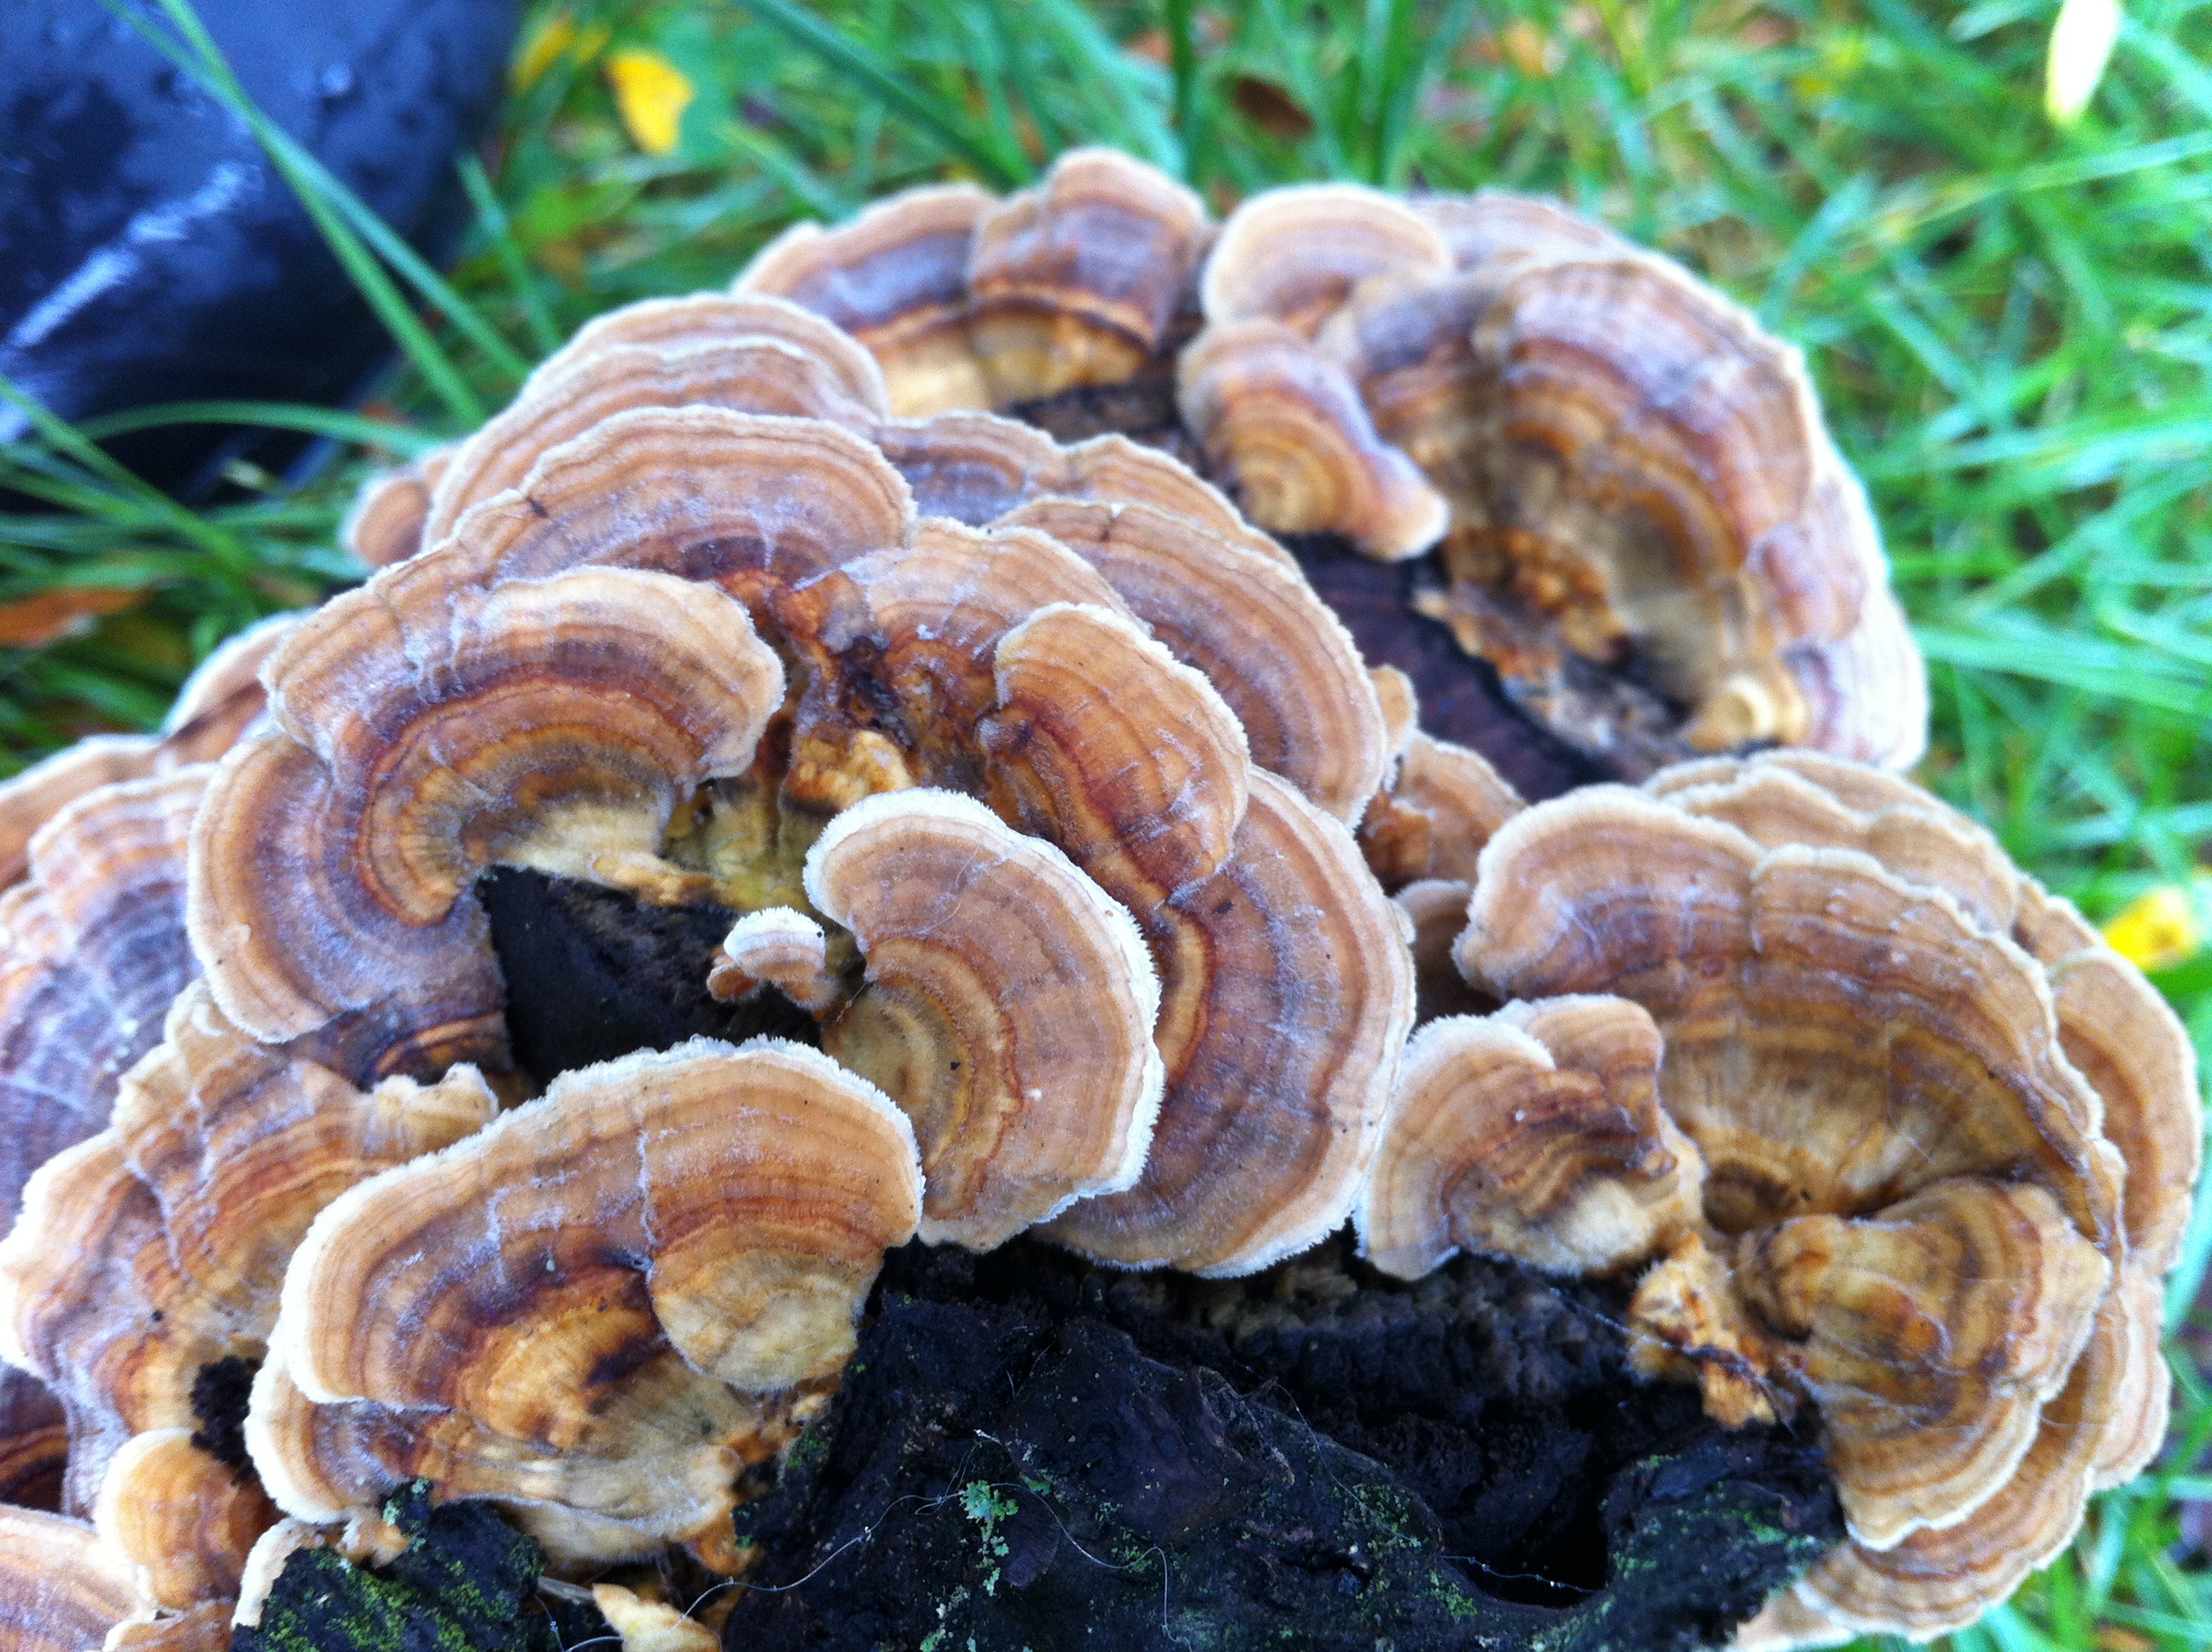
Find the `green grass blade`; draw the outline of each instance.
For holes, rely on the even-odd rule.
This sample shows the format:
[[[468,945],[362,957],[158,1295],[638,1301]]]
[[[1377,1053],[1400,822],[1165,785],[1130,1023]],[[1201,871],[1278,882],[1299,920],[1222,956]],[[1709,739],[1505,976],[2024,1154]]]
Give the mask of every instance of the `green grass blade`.
[[[48,444],[111,486],[121,497],[191,542],[223,556],[235,556],[240,549],[231,537],[204,519],[172,500],[102,451],[69,422],[58,417],[22,390],[8,376],[0,373],[0,398],[20,410]]]
[[[415,316],[388,274],[294,158],[301,151],[251,104],[184,0],[160,0],[164,11],[189,40],[205,42],[204,52],[188,49],[119,0],[100,0],[177,67],[201,80],[216,97],[248,125],[303,206],[351,280],[456,420],[470,426],[483,422],[485,409],[441,347]]]
[[[1181,143],[1183,159],[1182,176],[1187,182],[1196,182],[1203,164],[1205,136],[1200,125],[1199,60],[1194,34],[1194,0],[1166,0],[1165,15],[1172,80],[1172,114],[1176,133]]]
[[[480,226],[500,263],[530,332],[532,341],[540,356],[550,355],[563,342],[546,306],[535,276],[513,232],[512,225],[480,161],[473,153],[463,152],[456,166]]]
[[[159,404],[83,421],[76,427],[81,434],[94,441],[143,429],[193,423],[240,425],[297,431],[349,443],[381,447],[412,459],[439,446],[445,439],[415,428],[351,413],[307,404],[248,400],[206,400]]]
[[[763,22],[813,54],[832,70],[851,76],[863,88],[924,127],[999,188],[1012,188],[1030,180],[1034,170],[1018,150],[1008,151],[976,128],[963,114],[920,90],[874,53],[791,0],[743,0],[745,9]]]
[[[1096,135],[1120,143],[1164,170],[1180,175],[1185,165],[1183,150],[1160,103],[1160,87],[1104,32],[1077,0],[1024,0],[1008,9],[1032,27],[1041,26],[1051,37],[1060,58],[1077,76],[1096,85],[1119,131]]]

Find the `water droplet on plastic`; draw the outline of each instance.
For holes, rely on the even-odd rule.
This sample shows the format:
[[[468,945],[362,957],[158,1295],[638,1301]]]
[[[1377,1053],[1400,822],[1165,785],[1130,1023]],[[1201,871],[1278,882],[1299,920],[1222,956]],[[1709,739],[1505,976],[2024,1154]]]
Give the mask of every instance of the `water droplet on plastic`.
[[[317,81],[317,93],[325,102],[337,102],[348,97],[356,89],[356,77],[351,67],[343,63],[331,64],[323,69]]]

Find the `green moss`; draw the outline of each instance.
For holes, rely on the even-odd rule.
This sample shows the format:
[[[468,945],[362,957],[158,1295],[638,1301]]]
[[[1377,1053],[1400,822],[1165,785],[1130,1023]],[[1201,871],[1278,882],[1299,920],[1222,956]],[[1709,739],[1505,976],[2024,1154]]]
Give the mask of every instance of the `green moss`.
[[[408,1547],[387,1567],[360,1567],[330,1549],[301,1549],[287,1561],[272,1589],[258,1627],[235,1631],[232,1652],[560,1652],[561,1641],[535,1595],[544,1559],[538,1545],[480,1502],[430,1507],[428,1483],[418,1483],[392,1498],[384,1515],[408,1540]]]

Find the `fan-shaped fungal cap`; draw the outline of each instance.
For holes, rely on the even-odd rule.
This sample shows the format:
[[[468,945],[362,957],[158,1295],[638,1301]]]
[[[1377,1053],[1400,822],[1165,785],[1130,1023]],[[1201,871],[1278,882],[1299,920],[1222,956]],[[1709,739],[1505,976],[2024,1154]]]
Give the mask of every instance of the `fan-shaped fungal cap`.
[[[116,1453],[104,1477],[94,1509],[94,1524],[106,1546],[136,1565],[140,1594],[157,1606],[179,1610],[235,1597],[246,1555],[277,1515],[252,1475],[218,1460],[195,1442],[193,1428],[179,1426],[135,1435]]]
[[[1066,467],[1066,449],[1036,428],[983,412],[952,411],[924,419],[891,420],[875,433],[882,452],[912,489],[915,507],[923,515],[948,517],[971,526],[981,526],[1043,492],[1074,492],[1054,485]]]
[[[16,1652],[91,1652],[102,1645],[114,1625],[144,1613],[129,1568],[114,1558],[88,1522],[0,1504],[0,1627]]]
[[[1039,184],[997,204],[976,225],[967,272],[975,348],[994,405],[1006,406],[1081,385],[1116,383],[1129,378],[1161,349],[1200,257],[1208,226],[1205,209],[1195,195],[1157,170],[1113,149],[1090,148],[1064,152]]]
[[[1370,803],[1359,828],[1359,839],[1370,866],[1388,887],[1422,879],[1447,879],[1473,885],[1480,851],[1503,824],[1526,806],[1520,796],[1477,751],[1432,738],[1415,728],[1388,784]]]
[[[992,799],[1002,816],[1054,842],[1138,920],[1162,979],[1158,1042],[1168,1084],[1145,1174],[1130,1190],[1079,1201],[1049,1229],[1063,1243],[1118,1263],[1224,1273],[1248,1272],[1311,1242],[1341,1220],[1365,1163],[1411,1011],[1411,971],[1399,915],[1365,872],[1346,829],[1263,771],[1249,770],[1240,726],[1208,684],[1118,616],[1054,605],[1007,635],[997,651],[1000,709],[981,726]]]
[[[1445,501],[1405,454],[1381,440],[1347,374],[1292,330],[1279,322],[1261,319],[1209,327],[1185,352],[1179,365],[1179,401],[1184,418],[1208,459],[1256,522],[1277,532],[1328,531],[1344,535],[1378,560],[1394,560],[1426,550],[1444,533],[1449,515]]]
[[[400,467],[371,475],[362,484],[339,528],[339,543],[370,568],[382,568],[415,555],[424,544],[423,528],[429,513],[433,492],[455,451],[450,443],[424,453]]]
[[[422,533],[425,545],[441,542],[471,506],[522,483],[540,456],[623,411],[646,407],[720,406],[744,412],[823,419],[864,430],[889,415],[880,374],[865,349],[818,318],[777,298],[708,295],[631,307],[652,313],[634,319],[622,310],[602,318],[537,370],[508,408],[460,444],[442,472]]]
[[[1443,240],[1420,214],[1393,197],[1357,185],[1316,184],[1270,190],[1245,202],[1224,223],[1205,266],[1201,291],[1206,319],[1213,325],[1264,318],[1283,322],[1309,338],[1359,281],[1394,270],[1448,274],[1452,257]]]
[[[1971,1622],[2072,1542],[2086,1506],[2090,1466],[2117,1406],[2130,1318],[2120,1292],[2109,1294],[2065,1390],[2045,1408],[2034,1442],[2008,1484],[1965,1521],[1940,1530],[1921,1529],[1884,1551],[1847,1543],[1822,1558],[1791,1588],[1776,1595],[1738,1634],[1736,1644],[1748,1652],[1833,1644],[1863,1632],[1901,1634],[1919,1641]]]
[[[1270,537],[1253,527],[1225,497],[1176,458],[1119,435],[1104,435],[1064,447],[1035,428],[984,413],[949,413],[926,421],[893,421],[875,432],[880,448],[913,489],[916,507],[923,514],[948,516],[971,525],[987,525],[1031,501],[1052,497],[1145,505],[1189,520],[1219,537],[1295,572],[1296,560]]]
[[[461,1066],[429,1088],[383,1071],[500,1051],[495,999],[483,1004],[474,1022],[437,1029],[427,1047],[397,1018],[337,1024],[292,1048],[260,1046],[226,1022],[196,982],[172,1006],[161,1044],[126,1076],[110,1127],[43,1165],[27,1191],[24,1215],[0,1247],[0,1354],[43,1376],[69,1404],[74,1437],[70,1475],[76,1502],[111,1510],[100,1518],[121,1552],[149,1569],[151,1597],[173,1606],[230,1592],[256,1527],[252,1485],[221,1491],[238,1477],[186,1437],[198,1420],[193,1394],[201,1374],[226,1358],[258,1358],[273,1317],[284,1263],[315,1214],[341,1191],[370,1174],[453,1141],[491,1117],[496,1102],[473,1067]],[[163,1449],[125,1444],[176,1431]]]
[[[670,813],[706,777],[743,773],[783,691],[782,671],[735,600],[664,574],[624,569],[581,568],[544,580],[453,589],[410,578],[418,561],[332,603],[294,636],[268,668],[276,728],[242,746],[218,771],[194,832],[188,922],[218,1003],[239,1025],[271,1040],[296,1035],[415,983],[435,995],[489,966],[470,884],[492,861],[507,860],[653,893],[690,892],[693,882],[657,857]],[[450,655],[428,664],[406,645],[410,629],[428,629],[434,617]]]
[[[1104,889],[1141,918],[1168,896],[1212,874],[1227,858],[1247,804],[1249,762],[1243,730],[1210,684],[1120,615],[1086,605],[1052,604],[1038,610],[1000,641],[995,656],[999,709],[982,725],[982,742],[994,760],[993,800],[1000,814],[1055,843]]]
[[[305,617],[304,612],[288,612],[264,618],[236,633],[214,649],[185,681],[161,726],[161,747],[155,767],[161,769],[220,759],[259,720],[266,700],[260,679],[263,667]]]
[[[912,536],[915,517],[909,490],[881,453],[863,439],[824,421],[750,415],[718,408],[640,409],[617,414],[538,457],[515,495],[494,496],[467,513],[438,561],[397,572],[384,588],[397,593],[427,585],[430,592],[400,604],[420,613],[410,633],[418,650],[439,649],[441,638],[423,634],[447,586],[460,581],[490,584],[608,563],[714,582],[749,603]]]
[[[2202,1157],[2202,1126],[2193,1045],[2164,999],[2066,904],[2018,870],[1987,831],[1909,782],[1814,752],[1777,752],[1686,766],[1663,780],[1662,796],[1692,814],[1730,821],[1764,845],[1795,841],[1863,850],[1902,877],[1946,890],[1983,929],[2013,939],[2040,963],[2049,978],[2063,1049],[2101,1101],[2101,1130],[2129,1165],[2124,1207],[2130,1268],[2161,1275],[2172,1266]]]
[[[2121,1209],[2128,1242],[2100,1322],[2108,1321],[2076,1366],[2069,1392],[2045,1410],[2072,1418],[2063,1432],[2048,1425],[2006,1491],[1965,1526],[1946,1534],[1917,1534],[1892,1552],[1825,1562],[1797,1591],[1802,1600],[1832,1600],[1848,1622],[1922,1633],[1964,1621],[2063,1546],[2078,1522],[2087,1491],[2132,1477],[2154,1454],[2164,1434],[2168,1377],[2156,1344],[2161,1278],[2171,1265],[2199,1163],[2201,1129],[2193,1050],[2185,1031],[2160,995],[2066,904],[2016,870],[1987,832],[1906,781],[1813,752],[1779,752],[1686,766],[1652,782],[1677,808],[1735,824],[1764,844],[1803,841],[1864,850],[1908,878],[1948,891],[1981,929],[2019,942],[2048,975],[2061,1046],[2101,1102],[2101,1131],[2128,1165]],[[2095,1391],[2076,1393],[2095,1371]]]
[[[60,810],[31,840],[28,878],[0,898],[0,1116],[7,1126],[0,1143],[0,1221],[13,1222],[26,1181],[51,1156],[105,1126],[122,1073],[158,1039],[163,1011],[195,972],[184,928],[186,838],[209,771],[196,765],[164,775],[100,787]]]
[[[1381,437],[1404,452],[1448,495],[1468,481],[1462,452],[1480,437],[1478,400],[1482,381],[1471,338],[1474,325],[1493,293],[1489,284],[1469,275],[1439,277],[1431,270],[1375,276],[1360,283],[1316,335],[1316,348],[1348,376]]]
[[[430,1478],[442,1499],[484,1495],[507,1502],[560,1562],[647,1552],[726,1519],[738,1466],[774,1454],[793,1437],[796,1391],[836,1376],[854,1347],[854,1325],[885,1249],[911,1238],[921,1212],[919,1165],[906,1116],[872,1086],[811,1050],[769,1041],[738,1048],[702,1041],[562,1075],[545,1094],[454,1146],[362,1183],[325,1210],[293,1258],[246,1427],[252,1455],[278,1504],[303,1521],[331,1521],[409,1478]]]
[[[102,1652],[229,1652],[232,1628],[228,1602],[209,1602],[175,1614],[164,1614],[121,1624],[111,1631]]]
[[[956,185],[918,189],[872,205],[849,222],[828,231],[811,222],[795,226],[760,252],[737,280],[737,293],[780,295],[828,319],[867,347],[883,367],[892,411],[903,417],[989,405],[988,392],[969,339],[967,265],[976,226],[994,204],[993,197],[970,185]]]
[[[18,884],[27,872],[30,845],[33,835],[68,804],[101,787],[147,777],[155,768],[159,741],[140,735],[95,735],[79,741],[30,766],[0,786],[0,890]]]
[[[186,679],[156,736],[96,735],[82,739],[0,784],[0,890],[15,884],[27,873],[33,836],[70,804],[100,788],[220,758],[260,716],[264,701],[258,674],[268,657],[297,623],[301,616],[285,613],[258,622],[220,644]]]
[[[807,856],[806,890],[817,909],[852,931],[867,964],[867,984],[824,1029],[824,1048],[844,1066],[879,1084],[913,1119],[927,1185],[921,1236],[987,1249],[1086,1195],[1128,1187],[1143,1164],[1159,1104],[1163,1070],[1152,1038],[1160,993],[1150,956],[1132,918],[1052,845],[1013,831],[974,799],[936,790],[876,795],[838,815]]]
[[[825,932],[813,919],[789,908],[771,908],[744,914],[732,927],[710,970],[707,988],[719,1002],[740,1002],[772,986],[802,1009],[818,1017],[828,1013],[843,1002],[844,993],[829,970]]]
[[[1384,718],[1389,754],[1393,759],[1401,759],[1407,755],[1413,738],[1419,727],[1419,708],[1417,687],[1407,672],[1395,665],[1383,665],[1370,667],[1370,673]]]
[[[1087,560],[1178,659],[1202,671],[1243,725],[1253,761],[1291,780],[1310,799],[1340,819],[1355,820],[1381,782],[1388,755],[1381,706],[1350,635],[1299,575],[1188,520],[1142,504],[1103,504],[1044,498],[1000,518],[1002,524],[1037,528]]]
[[[1462,508],[1468,522],[1516,566],[1554,561],[1606,615],[1562,623],[1635,639],[1666,689],[1697,708],[1687,735],[1707,750],[1762,738],[1810,745],[1900,768],[1916,759],[1924,738],[1925,677],[1887,581],[1887,568],[1862,491],[1829,440],[1799,358],[1724,300],[1667,261],[1640,253],[1526,261],[1504,282],[1472,335],[1485,386]]]
[[[1511,1005],[1489,1017],[1454,1017],[1425,1025],[1408,1047],[1387,1129],[1355,1214],[1364,1254],[1386,1273],[1418,1278],[1463,1248],[1514,1258],[1558,1273],[1604,1272],[1643,1260],[1698,1225],[1702,1159],[1657,1104],[1656,1080],[1663,1048],[1658,1030],[1644,1010],[1621,999],[1572,997]]]
[[[1935,1183],[1864,1219],[1820,1215],[1787,1220],[1750,1238],[1735,1267],[1735,1286],[1768,1327],[1796,1345],[1781,1357],[1821,1404],[1825,1441],[1852,1537],[1871,1551],[1889,1548],[1915,1530],[1956,1525],[1998,1493],[2033,1442],[2044,1406],[2064,1387],[2108,1282],[2109,1263],[2071,1224],[2048,1190],[1961,1176]]]
[[[1633,245],[1601,224],[1551,199],[1501,190],[1482,190],[1468,196],[1438,194],[1413,197],[1407,204],[1443,240],[1455,267],[1493,271],[1509,270],[1527,263],[1553,262],[1577,254],[1626,254],[1635,252]]]
[[[1413,976],[1404,918],[1382,895],[1345,828],[1265,771],[1255,771],[1231,853],[1216,873],[1138,913],[1161,969],[1163,996],[1158,1038],[1168,1083],[1145,1173],[1130,1190],[1077,1203],[1048,1230],[1072,1248],[1122,1266],[1170,1266],[1211,1276],[1249,1272],[1315,1242],[1344,1221],[1369,1167],[1413,1015]]]
[[[744,340],[779,342],[810,357],[831,377],[845,400],[880,411],[885,403],[882,375],[873,359],[848,332],[810,308],[766,293],[720,294],[704,291],[679,297],[643,300],[600,314],[581,326],[569,341],[532,373],[532,382],[583,356],[615,349],[640,346],[678,351],[704,344]]]
[[[718,1652],[720,1639],[705,1624],[688,1617],[667,1602],[648,1600],[620,1585],[601,1582],[592,1588],[592,1600],[618,1637],[622,1652]]]
[[[854,562],[785,605],[787,616],[811,598],[829,604],[841,598],[844,581],[858,591],[882,654],[878,674],[902,701],[911,749],[939,780],[973,783],[974,725],[996,704],[996,653],[1005,635],[1043,607],[1072,603],[1121,615],[1127,609],[1107,580],[1068,549],[1042,532],[1018,527],[972,530],[943,519],[924,519],[908,544]],[[834,648],[852,641],[835,622],[826,627],[799,623]]]
[[[1402,202],[1346,185],[1321,185],[1256,196],[1224,225],[1201,278],[1208,327],[1183,356],[1179,400],[1185,422],[1260,522],[1280,531],[1336,531],[1385,558],[1425,548],[1441,534],[1449,498],[1455,629],[1534,697],[1558,700],[1565,653],[1615,668],[1631,651],[1650,663],[1662,690],[1689,707],[1688,742],[1708,750],[1761,739],[1809,744],[1903,768],[1924,739],[1925,676],[1897,604],[1864,498],[1828,439],[1797,357],[1686,272],[1553,203],[1498,192]]]
[[[1643,1003],[1667,1035],[1663,1100],[1707,1158],[1706,1212],[1731,1233],[1799,1214],[1873,1211],[1946,1176],[2004,1169],[2049,1185],[2088,1236],[2105,1242],[2111,1218],[2091,1187],[2087,1123],[2094,1099],[2059,1049],[2041,975],[2016,948],[1978,932],[1948,898],[1893,877],[1866,856],[1793,845],[1764,852],[1745,834],[1617,787],[1591,787],[1524,812],[1504,825],[1486,849],[1458,958],[1469,977],[1510,999],[1608,992]]]
[[[27,872],[32,837],[70,803],[100,787],[148,777],[221,757],[261,714],[264,699],[258,677],[261,666],[301,616],[287,613],[260,621],[224,641],[187,677],[157,737],[99,734],[82,739],[0,785],[0,890],[19,883]]]

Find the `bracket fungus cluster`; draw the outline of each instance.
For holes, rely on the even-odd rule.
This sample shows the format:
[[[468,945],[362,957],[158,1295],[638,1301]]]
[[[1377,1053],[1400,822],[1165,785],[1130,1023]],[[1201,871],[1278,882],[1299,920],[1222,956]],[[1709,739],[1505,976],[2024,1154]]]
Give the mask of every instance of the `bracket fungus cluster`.
[[[410,480],[380,483],[349,530],[381,572],[288,629],[262,663],[268,711],[219,764],[158,782],[178,793],[162,982],[145,1011],[166,1035],[129,1074],[107,1127],[46,1162],[0,1258],[0,1351],[60,1394],[72,1421],[69,1489],[148,1609],[177,1615],[255,1594],[303,1541],[376,1552],[380,1497],[408,1479],[508,1507],[559,1565],[583,1567],[686,1543],[718,1564],[746,1465],[775,1460],[834,1385],[880,1257],[913,1236],[987,1249],[1029,1228],[1119,1265],[1243,1273],[1313,1242],[1344,1220],[1378,1134],[1413,1004],[1401,919],[1368,872],[1352,831],[1393,763],[1382,699],[1356,648],[1285,556],[1179,462],[1115,436],[1072,448],[988,416],[897,420],[872,357],[814,315],[776,297],[710,295],[636,306],[586,328],[496,419]],[[707,1042],[550,1075],[519,1072],[501,1013],[533,983],[501,965],[477,882],[499,865],[736,920],[702,993],[738,1007],[771,993],[812,1024],[818,1046]],[[211,1385],[252,1388],[237,1438],[210,1433]]]
[[[2158,1351],[2160,1282],[2175,1258],[2197,1172],[2202,1127],[2190,1043],[2155,992],[2065,905],[2015,870],[1989,835],[1905,781],[1830,757],[1777,753],[1666,769],[1640,790],[1594,787],[1516,814],[1486,844],[1455,955],[1468,980],[1508,1006],[1492,1015],[1440,1017],[1420,1029],[1358,1217],[1367,1254],[1385,1271],[1418,1275],[1462,1246],[1575,1274],[1641,1269],[1629,1314],[1648,1371],[1698,1379],[1710,1412],[1732,1423],[1815,1401],[1851,1537],[1741,1631],[1746,1648],[1822,1644],[1873,1630],[1924,1637],[1969,1622],[2071,1539],[2089,1493],[2138,1473],[2162,1438],[2168,1377]]]
[[[732,1521],[845,1380],[886,1254],[917,1238],[952,1255],[1042,1241],[1064,1266],[1249,1277],[1352,1224],[1380,1276],[1431,1276],[1458,1250],[1619,1281],[1640,1369],[1713,1431],[1817,1409],[1850,1535],[1745,1627],[1747,1649],[1962,1623],[2069,1537],[2087,1493],[2140,1467],[2163,1427],[2155,1300],[2185,1219],[2198,1138],[2188,1047],[2142,980],[1971,825],[1884,770],[1917,756],[1925,695],[1863,505],[1790,355],[1682,271],[1551,205],[1505,196],[1407,200],[1334,185],[1259,196],[1218,228],[1191,191],[1119,154],[1079,149],[1017,196],[938,186],[777,240],[726,291],[630,305],[586,326],[483,428],[371,483],[342,531],[368,581],[219,655],[158,738],[94,740],[0,789],[0,1189],[7,1486],[68,1451],[57,1514],[0,1508],[0,1616],[34,1647],[221,1646],[302,1552],[390,1558],[395,1487],[489,1503],[599,1596],[631,1652],[710,1634],[619,1580],[678,1545],[711,1570],[742,1570]],[[1673,721],[1611,754],[1618,774],[1689,749],[1822,748],[1700,762],[1530,805],[1481,754],[1427,729],[1408,677],[1369,660],[1309,580],[1304,535],[1332,535],[1377,560],[1434,553],[1433,606],[1542,720],[1595,669],[1650,679]],[[539,1029],[629,991],[668,998],[617,1041],[548,1042]],[[660,974],[623,982],[592,923],[645,936]],[[525,945],[520,925],[568,901],[600,915]]]
[[[0,1147],[0,1222],[16,1223],[32,1174],[51,1157],[106,1127],[123,1074],[157,1042],[167,1007],[196,974],[183,930],[186,836],[213,758],[222,756],[262,712],[258,668],[294,622],[284,616],[251,629],[217,650],[185,684],[161,732],[155,736],[93,736],[0,786],[0,1114],[9,1124]],[[8,1502],[51,1504],[68,1442],[57,1400],[31,1374],[13,1366],[0,1370],[0,1491]]]
[[[1674,756],[1763,742],[1808,746],[1900,768],[1917,760],[1924,740],[1925,684],[1860,487],[1832,445],[1798,355],[1681,268],[1547,201],[1501,192],[1399,198],[1352,185],[1294,185],[1252,197],[1218,228],[1182,186],[1118,152],[1083,149],[1064,155],[1036,185],[999,201],[970,185],[918,189],[831,229],[804,224],[762,252],[739,279],[740,291],[781,295],[838,323],[870,348],[902,415],[983,410],[1144,434],[1198,462],[1270,531],[1340,536],[1382,561],[1437,553],[1421,607],[1498,670],[1522,708],[1632,779]]]

